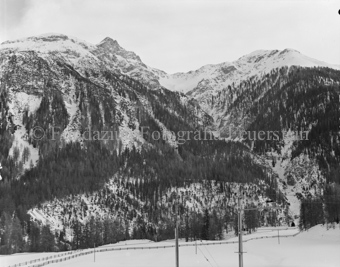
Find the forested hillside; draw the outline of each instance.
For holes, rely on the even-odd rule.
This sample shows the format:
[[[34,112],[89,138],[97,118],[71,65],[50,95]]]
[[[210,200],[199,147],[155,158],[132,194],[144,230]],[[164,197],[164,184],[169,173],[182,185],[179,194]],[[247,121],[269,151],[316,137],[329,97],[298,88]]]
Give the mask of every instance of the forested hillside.
[[[237,233],[237,201],[240,196],[244,206],[258,210],[247,210],[244,215],[245,231],[251,232],[260,226],[291,225],[296,218],[292,212],[291,194],[301,202],[300,228],[308,228],[318,223],[339,221],[339,182],[340,72],[329,68],[282,67],[281,63],[299,53],[290,50],[279,52],[257,52],[241,58],[231,68],[221,69],[225,64],[203,68],[189,76],[194,78],[207,76],[206,69],[210,80],[201,80],[194,93],[204,97],[191,98],[192,94],[173,92],[161,86],[162,79],[173,79],[162,72],[146,66],[136,54],[125,50],[110,38],[106,38],[97,46],[62,35],[48,35],[3,43],[0,53],[0,162],[2,166],[0,186],[0,253],[13,253],[27,251],[54,251],[84,248],[111,243],[127,239],[150,239],[156,241],[173,238],[176,210],[180,220],[180,236],[187,239],[223,239],[227,232]],[[308,140],[287,138],[295,132],[308,132]],[[273,60],[274,53],[276,60],[271,70],[264,59]],[[251,135],[265,132],[267,138],[260,140]],[[258,67],[251,77],[253,65]],[[217,75],[215,80],[210,77],[211,72]],[[186,75],[179,75],[176,79],[185,79]]]
[[[255,77],[241,83],[236,91],[241,92],[237,99],[229,106],[225,114],[227,119],[220,124],[222,135],[230,138],[241,137],[248,146],[255,152],[272,160],[274,167],[277,161],[287,161],[290,166],[286,169],[288,181],[291,185],[306,180],[299,198],[303,200],[300,214],[318,214],[318,216],[310,216],[308,220],[301,218],[303,227],[309,227],[324,221],[338,221],[340,212],[339,180],[340,148],[339,130],[340,126],[340,71],[328,68],[314,68],[288,67],[276,69],[261,78]],[[316,163],[325,181],[320,177],[307,177],[307,172],[302,171],[300,167],[295,165],[306,159]],[[293,133],[289,154],[285,153],[287,142],[287,132]],[[310,191],[315,188],[319,193],[313,196]],[[262,131],[262,136],[258,135]],[[313,213],[309,211],[313,208]]]
[[[148,238],[158,240],[173,237],[173,221],[174,203],[171,199],[175,188],[191,189],[187,200],[181,199],[182,235],[186,237],[212,239],[221,238],[224,230],[231,230],[235,218],[234,211],[238,192],[231,193],[238,188],[237,183],[246,184],[249,203],[265,203],[267,193],[272,198],[277,196],[283,212],[285,208],[284,198],[277,191],[276,181],[250,157],[248,148],[241,144],[216,140],[210,131],[213,127],[213,119],[204,112],[194,100],[189,100],[184,94],[172,92],[164,88],[153,90],[126,75],[116,73],[105,67],[88,69],[88,64],[78,70],[63,58],[52,53],[44,57],[33,51],[14,52],[4,51],[2,55],[1,96],[1,146],[2,180],[0,186],[1,229],[1,253],[12,253],[20,251],[50,250],[85,247],[91,244],[88,234],[95,224],[100,236],[106,236],[95,244],[102,244],[128,238]],[[35,210],[46,205],[55,205],[56,201],[69,217],[58,226],[50,224],[33,216]],[[106,216],[87,211],[86,205],[66,201],[71,195],[78,199],[81,194],[97,196],[89,205],[100,205],[100,209]],[[215,186],[221,197],[210,210],[206,198],[210,184]],[[124,198],[119,192],[106,189],[112,181],[125,192]],[[109,132],[109,138],[94,138],[96,133]],[[32,102],[20,103],[21,96],[32,98]],[[203,192],[199,197],[193,188],[201,186]],[[253,229],[259,224],[252,219],[248,229]],[[103,233],[108,229],[119,231],[108,235]],[[34,162],[31,156],[36,150],[38,157]],[[159,132],[162,137],[154,138],[152,132]],[[195,209],[190,203],[198,202]],[[119,223],[121,231],[115,228]],[[30,160],[29,166],[24,165]],[[262,215],[262,220],[268,216]]]

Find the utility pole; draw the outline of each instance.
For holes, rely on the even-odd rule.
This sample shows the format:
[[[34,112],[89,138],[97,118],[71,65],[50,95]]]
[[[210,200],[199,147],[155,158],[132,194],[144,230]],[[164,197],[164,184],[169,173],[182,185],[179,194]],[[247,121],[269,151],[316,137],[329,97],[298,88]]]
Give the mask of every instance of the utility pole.
[[[242,215],[241,198],[241,194],[238,199],[238,223],[239,241],[239,267],[243,267],[243,244],[242,237],[243,233],[242,222]]]
[[[2,168],[1,162],[0,161],[0,171]],[[2,176],[0,174],[0,182],[2,180]]]
[[[195,240],[195,252],[197,255],[197,240]]]
[[[94,263],[95,261],[95,242],[94,245],[93,249],[94,247]]]
[[[259,208],[243,208],[242,205],[241,201],[242,199],[242,191],[240,188],[240,191],[238,199],[238,224],[239,242],[239,251],[237,252],[235,252],[239,254],[239,267],[243,267],[243,254],[245,253],[243,250],[243,242],[242,238],[243,234],[242,217],[242,212],[246,210],[259,210]],[[280,245],[279,232],[279,228],[278,230],[278,241]],[[270,201],[268,201],[268,203],[271,202],[275,203],[276,202]]]
[[[176,267],[179,267],[179,252],[178,237],[179,233],[178,232],[178,194],[176,194],[176,199],[175,214],[176,212],[175,217],[175,243],[176,249],[175,247],[176,263]]]

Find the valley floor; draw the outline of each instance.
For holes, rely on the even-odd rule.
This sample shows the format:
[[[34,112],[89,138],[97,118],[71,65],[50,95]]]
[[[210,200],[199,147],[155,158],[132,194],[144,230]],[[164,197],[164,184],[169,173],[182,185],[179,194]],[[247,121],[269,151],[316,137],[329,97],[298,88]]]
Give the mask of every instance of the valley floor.
[[[264,228],[251,235],[244,236],[244,240],[254,239],[244,243],[244,249],[247,253],[244,254],[244,266],[275,267],[331,267],[339,266],[340,260],[340,228],[337,224],[334,230],[333,228],[327,230],[325,226],[318,225],[307,231],[301,233],[293,237],[297,233],[297,229],[280,229],[280,243],[278,242],[277,231],[270,228]],[[95,255],[95,263],[93,253],[65,261],[46,265],[53,267],[91,267],[95,266],[104,267],[122,266],[133,267],[141,267],[145,266],[152,267],[175,266],[175,251],[173,247],[155,249],[148,249],[148,247],[163,246],[174,246],[174,241],[153,242],[146,240],[132,240],[96,248],[96,250],[115,247],[123,249],[118,251],[98,252]],[[184,266],[188,267],[193,266],[197,267],[210,266],[216,267],[223,266],[238,266],[238,248],[237,237],[229,239],[227,244],[213,245],[202,245],[197,246],[197,255],[195,251],[195,246],[190,246],[180,247],[179,251],[180,255],[180,266]],[[27,254],[18,254],[7,256],[0,256],[1,267],[7,267],[18,263],[57,254],[55,253],[29,253]],[[194,242],[185,243],[184,241],[179,244],[190,244],[194,245]],[[131,248],[143,248],[143,249],[131,250]],[[281,237],[288,234],[291,237]],[[275,237],[273,238],[262,238],[260,237]],[[33,264],[23,266],[35,266]],[[129,247],[130,250],[123,250]],[[207,241],[205,244],[212,243]]]

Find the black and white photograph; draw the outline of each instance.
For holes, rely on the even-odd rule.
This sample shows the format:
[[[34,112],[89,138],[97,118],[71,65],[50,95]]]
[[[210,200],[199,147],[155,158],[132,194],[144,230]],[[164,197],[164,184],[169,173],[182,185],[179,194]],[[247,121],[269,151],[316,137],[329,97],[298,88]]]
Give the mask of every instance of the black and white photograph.
[[[336,267],[340,266],[340,2],[332,0],[47,0],[0,0],[0,267]]]

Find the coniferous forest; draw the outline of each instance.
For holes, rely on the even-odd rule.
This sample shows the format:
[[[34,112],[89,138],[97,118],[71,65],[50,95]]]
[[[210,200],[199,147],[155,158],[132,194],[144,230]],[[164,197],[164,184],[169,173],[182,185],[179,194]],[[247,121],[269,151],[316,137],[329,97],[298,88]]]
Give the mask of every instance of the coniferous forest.
[[[90,69],[83,75],[62,60],[55,62],[54,71],[50,69],[49,64],[31,51],[25,56],[35,73],[26,73],[18,62],[24,59],[9,55],[8,68],[1,78],[0,97],[0,161],[2,165],[0,187],[0,254],[7,254],[28,251],[57,251],[93,247],[129,239],[148,239],[159,241],[174,237],[174,216],[177,205],[180,219],[180,236],[188,240],[202,239],[207,240],[222,239],[225,232],[233,231],[237,234],[236,198],[234,184],[240,184],[244,189],[244,197],[257,200],[267,198],[277,203],[282,208],[286,221],[269,209],[265,214],[255,211],[247,211],[244,216],[245,230],[251,232],[261,225],[278,225],[291,222],[287,214],[287,200],[279,190],[276,177],[263,165],[258,162],[256,153],[262,155],[269,151],[280,151],[283,145],[279,140],[254,141],[252,152],[249,140],[235,142],[216,139],[210,131],[214,129],[213,120],[194,100],[183,101],[184,95],[164,89],[152,90],[142,83],[127,76],[104,69],[100,72]],[[317,160],[325,180],[322,196],[301,197],[300,228],[306,229],[319,223],[339,222],[340,206],[340,150],[339,146],[340,106],[339,71],[325,68],[294,68],[275,70],[258,80],[252,79],[239,85],[239,97],[227,110],[231,114],[244,110],[244,115],[250,121],[245,129],[252,131],[310,130],[309,142],[295,142],[292,160],[302,154]],[[39,161],[28,168],[23,167],[29,157],[29,152],[25,152],[20,159],[17,153],[11,151],[18,126],[13,123],[9,109],[10,97],[9,88],[18,83],[17,89],[41,97],[40,105],[34,113],[25,108],[22,113],[22,126],[27,134],[27,142],[39,151]],[[78,215],[92,208],[83,202],[80,209],[70,202],[68,209],[63,215],[68,219],[68,228],[56,231],[48,224],[32,220],[28,213],[31,209],[59,199],[76,198],[81,194],[93,197],[93,203],[104,207],[110,213],[87,219]],[[87,131],[90,125],[90,133],[109,130],[118,133],[118,137],[108,140],[82,140],[67,142],[59,134],[54,140],[52,127],[57,126],[60,133],[67,131],[70,120],[64,99],[65,89],[55,77],[57,73],[64,80],[72,79],[73,97],[79,111],[77,125],[81,134]],[[123,146],[123,132],[119,132],[125,127],[132,131],[147,128],[149,132],[143,137],[143,143],[130,147]],[[186,132],[185,136],[175,136],[178,146],[172,145],[170,139],[152,138],[151,132],[168,133]],[[200,198],[195,195],[189,197],[190,187],[205,187],[206,193]],[[33,128],[38,126],[47,130],[40,140],[31,135]],[[41,87],[25,86],[27,77],[41,81]],[[113,195],[107,185],[113,179],[121,191]],[[222,195],[217,206],[209,205],[214,194]],[[195,132],[203,135],[208,130],[208,138],[204,140],[195,140]],[[186,203],[192,201],[201,202],[202,209],[196,209]],[[173,188],[183,188],[187,191],[177,192]],[[68,231],[72,231],[72,239],[67,238]],[[16,81],[11,77],[14,72],[17,76]],[[250,208],[254,203],[247,203]]]

